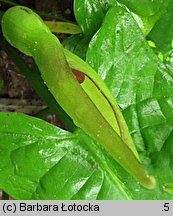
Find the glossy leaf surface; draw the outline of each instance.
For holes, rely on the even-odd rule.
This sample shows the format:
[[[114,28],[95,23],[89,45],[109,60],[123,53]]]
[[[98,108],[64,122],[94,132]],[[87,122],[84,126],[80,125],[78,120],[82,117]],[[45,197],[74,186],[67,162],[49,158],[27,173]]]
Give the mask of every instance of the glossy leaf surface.
[[[129,199],[130,197],[122,182],[118,178],[116,175],[116,171],[111,169],[98,145],[81,131],[74,134],[62,130],[41,120],[18,113],[0,113],[0,119],[3,123],[0,128],[0,155],[1,159],[0,168],[0,187],[14,198],[17,199]]]
[[[85,61],[86,57],[86,54],[91,37],[90,39],[90,37],[86,37],[82,34],[77,34],[79,35],[73,35],[65,40],[63,43],[63,47],[73,53],[78,56]]]
[[[144,151],[145,149],[149,152],[158,151],[162,148],[165,142],[172,133],[173,123],[172,119],[173,113],[173,104],[172,106],[173,98],[172,94],[173,88],[173,76],[160,61],[150,48],[145,40],[132,16],[128,12],[118,6],[117,8],[111,8],[107,14],[101,28],[91,41],[89,50],[87,54],[87,59],[89,63],[100,75],[106,83],[112,93],[115,97],[122,110],[127,123],[135,142],[138,146],[138,149]]]
[[[154,24],[159,18],[162,14],[164,15],[166,9],[170,1],[171,0],[162,1],[164,0],[156,0],[152,1],[148,0],[100,0],[102,1],[96,0],[89,0],[81,1],[75,0],[74,3],[74,10],[76,19],[82,30],[84,34],[84,35],[88,35],[92,36],[99,28],[103,20],[106,13],[110,7],[119,5],[121,2],[126,8],[127,6],[129,10],[134,13],[137,21],[142,30],[145,35],[149,33],[149,32],[152,28]]]
[[[173,3],[171,0],[169,4],[169,5],[166,11],[165,12],[160,18],[157,22],[156,24],[148,36],[149,39],[155,42],[157,51],[161,51],[164,54],[168,53],[173,47],[172,48],[173,34],[173,12],[172,14],[173,8]]]
[[[0,120],[4,122],[0,129],[0,154],[1,158],[0,169],[0,188],[7,192],[11,196],[16,199],[83,199],[87,200],[92,199],[124,199],[172,199],[172,196],[165,192],[160,188],[160,184],[172,178],[172,166],[166,166],[170,159],[166,154],[170,151],[171,147],[169,144],[165,151],[160,154],[153,155],[154,166],[149,168],[155,175],[160,176],[160,168],[164,174],[159,180],[159,186],[153,190],[147,190],[141,186],[129,175],[103,150],[91,139],[85,133],[80,130],[73,134],[58,128],[41,120],[18,113],[0,113]]]
[[[109,10],[99,31],[94,36],[91,41],[87,55],[87,60],[94,69],[98,72],[109,88],[123,111],[124,116],[134,141],[140,153],[141,159],[148,168],[156,177],[158,184],[158,188],[154,191],[148,192],[148,196],[152,199],[159,193],[158,197],[161,197],[161,189],[165,183],[171,183],[173,180],[173,175],[172,156],[173,152],[172,145],[173,135],[172,131],[173,127],[173,94],[173,75],[162,63],[149,46],[142,34],[137,24],[129,12],[119,7]],[[139,189],[136,185],[130,184],[130,181],[126,175],[127,183],[140,193],[135,194],[136,199],[139,199],[139,195],[145,199],[147,197],[143,189]]]

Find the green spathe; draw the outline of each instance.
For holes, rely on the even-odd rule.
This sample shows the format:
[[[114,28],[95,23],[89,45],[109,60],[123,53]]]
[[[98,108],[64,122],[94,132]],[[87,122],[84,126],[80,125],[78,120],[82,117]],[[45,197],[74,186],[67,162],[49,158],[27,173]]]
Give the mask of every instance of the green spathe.
[[[46,26],[39,16],[30,9],[26,7],[20,6],[20,14],[17,14],[19,13],[19,7],[17,6],[12,9],[13,10],[8,10],[6,13],[6,20],[7,24],[9,21],[10,25],[10,28],[4,28],[3,31],[5,35],[7,35],[6,40],[7,39],[14,46],[18,46],[21,51],[30,56],[31,56],[30,50],[33,42],[34,44],[35,42],[34,38],[37,33],[41,31],[50,32],[49,28]],[[12,41],[10,36],[8,38],[8,34],[9,35],[13,35],[13,39]],[[21,29],[20,31],[16,31],[16,29]],[[4,21],[5,20],[2,20],[2,26]],[[34,29],[33,26],[37,26]],[[15,41],[15,44],[13,44],[13,41]],[[17,24],[20,23],[20,25]],[[24,27],[28,26],[27,27],[27,28]],[[22,30],[25,29],[25,31]]]

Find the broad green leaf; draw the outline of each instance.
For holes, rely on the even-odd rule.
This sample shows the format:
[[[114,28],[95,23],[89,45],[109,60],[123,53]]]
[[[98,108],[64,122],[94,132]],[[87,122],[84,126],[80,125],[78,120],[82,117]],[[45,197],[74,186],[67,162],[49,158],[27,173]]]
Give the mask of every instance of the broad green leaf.
[[[135,13],[140,15],[143,16],[147,17],[148,16],[152,16],[160,12],[163,8],[169,1],[169,0],[138,0],[118,0],[118,2],[125,4],[129,9]]]
[[[118,4],[116,0],[110,0],[108,1],[104,0],[100,1],[96,0],[80,1],[75,0],[74,3],[74,11],[76,19],[82,30],[84,34],[76,35],[69,38],[67,38],[63,44],[65,48],[82,58],[84,61],[86,58],[86,54],[89,42],[91,38],[99,28],[102,22],[107,11],[111,6],[115,6]],[[157,14],[151,17],[147,16],[140,16],[134,13],[132,13],[137,22],[141,29],[144,35],[147,35],[150,31],[158,18],[159,15]],[[165,3],[163,7],[166,7]],[[141,5],[141,0],[140,3]]]
[[[138,24],[144,36],[147,36],[153,27],[160,16],[160,14],[156,14],[156,15],[149,17],[151,16],[140,16],[134,13],[132,13],[132,14],[134,18]],[[162,10],[161,12],[163,13]]]
[[[172,196],[173,194],[173,184],[171,183],[166,184],[164,186],[164,190],[171,194]]]
[[[147,37],[150,40],[155,41],[153,42],[157,45],[156,46],[154,49],[154,50],[159,57],[168,67],[172,72],[173,70],[172,64],[173,48],[173,12],[172,14],[173,7],[173,3],[171,0],[165,12],[156,23],[154,27],[150,33]]]
[[[159,186],[153,190],[147,190],[141,186],[131,177],[103,150],[92,140],[80,130],[73,134],[58,128],[41,120],[18,113],[0,113],[0,120],[4,122],[0,129],[0,154],[1,158],[0,171],[0,188],[16,199],[105,199],[124,199],[170,199],[173,197],[164,191]],[[172,176],[170,166],[164,167],[168,160],[165,160],[165,155],[158,156],[154,154],[155,162],[154,168],[155,174],[161,175],[159,169],[163,169],[166,176]],[[167,150],[170,150],[170,144]],[[164,164],[159,162],[163,160]],[[164,182],[165,175],[162,179]],[[162,160],[156,160],[161,158]],[[156,167],[158,172],[156,173]]]
[[[163,54],[167,54],[171,49],[173,49],[172,43],[173,39],[173,12],[172,14],[173,8],[173,3],[171,0],[168,7],[166,11],[165,12],[156,23],[154,27],[148,36],[149,39],[155,42],[157,51],[161,51]]]
[[[81,1],[75,0],[74,3],[74,11],[76,19],[82,30],[85,36],[86,35],[92,36],[99,28],[103,20],[106,13],[110,7],[119,5],[120,3],[127,7],[133,14],[140,27],[144,34],[145,35],[147,35],[150,31],[155,23],[163,13],[163,16],[170,0],[153,0],[155,1],[147,0],[100,0],[102,1],[96,0],[89,0]]]
[[[97,144],[81,131],[79,131],[74,134],[62,130],[41,120],[18,113],[0,113],[0,121],[4,123],[0,126],[0,155],[1,159],[0,168],[0,188],[16,199],[131,199],[130,194],[124,184],[120,181],[116,175],[116,169],[111,169],[106,153],[100,149]]]
[[[92,67],[97,71],[105,82],[116,99],[122,110],[126,121],[134,141],[138,149],[141,153],[141,159],[148,167],[157,178],[160,189],[166,183],[170,183],[173,181],[172,148],[173,135],[172,131],[173,127],[173,75],[162,63],[154,53],[143,36],[137,24],[130,13],[119,7],[112,7],[108,12],[100,29],[94,36],[90,43],[89,49],[87,53],[87,60]],[[154,196],[151,191],[151,196]],[[145,193],[143,197],[145,199]]]
[[[166,55],[166,57],[164,56],[166,59],[166,61],[164,61],[165,64],[168,69],[173,72],[173,49],[169,51]]]
[[[73,35],[65,40],[64,42],[63,40],[63,46],[66,50],[67,49],[84,60],[86,59],[86,53],[88,46],[89,43],[91,38],[90,37],[86,37],[82,34],[77,34],[79,35]]]
[[[87,35],[93,35],[99,27],[103,19],[105,14],[104,9],[105,4],[97,0],[91,0],[79,1],[74,0],[74,10],[76,19],[82,30],[83,33]]]
[[[172,143],[173,135],[171,135],[167,141],[165,143],[164,147],[161,151],[155,152],[149,155],[146,153],[141,153],[141,158],[143,162],[148,169],[155,177],[157,181],[157,186],[156,188],[152,190],[148,190],[144,188],[139,184],[131,178],[132,177],[123,171],[120,166],[119,171],[116,165],[116,167],[118,174],[124,181],[124,183],[131,193],[133,201],[134,200],[166,200],[170,199],[171,200],[173,199],[172,188],[171,186],[173,181],[173,162],[172,160],[173,156],[173,152]]]
[[[173,78],[171,73],[164,66],[155,55],[145,40],[131,14],[119,7],[115,8],[111,8],[108,12],[101,28],[91,41],[89,50],[87,54],[87,59],[89,63],[100,75],[105,81],[110,90],[115,97],[123,112],[125,118],[135,142],[138,146],[138,149],[144,151],[146,147],[149,153],[150,152],[161,149],[172,131],[173,123],[172,119],[173,113],[173,98],[172,94],[173,88]]]

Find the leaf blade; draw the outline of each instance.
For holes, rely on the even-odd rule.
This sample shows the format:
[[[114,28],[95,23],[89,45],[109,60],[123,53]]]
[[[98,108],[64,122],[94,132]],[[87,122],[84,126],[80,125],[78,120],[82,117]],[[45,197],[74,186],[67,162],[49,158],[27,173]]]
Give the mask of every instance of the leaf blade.
[[[2,159],[0,166],[0,187],[8,193],[14,198],[19,199],[68,199],[80,197],[82,199],[96,199],[102,185],[104,177],[106,185],[102,187],[104,192],[110,187],[108,181],[112,186],[112,190],[116,193],[99,196],[103,199],[129,199],[128,191],[123,186],[123,185],[114,172],[109,169],[107,164],[101,160],[105,157],[103,153],[95,143],[86,135],[82,131],[75,134],[62,130],[41,120],[18,113],[0,113],[0,118],[4,123],[0,130],[0,154]],[[87,146],[92,146],[91,150],[85,147]],[[91,178],[93,172],[95,178]],[[110,178],[110,172],[113,177],[114,178]],[[93,166],[96,162],[98,166]],[[85,191],[82,189],[85,185]],[[84,191],[81,194],[80,189]],[[119,183],[119,187],[115,186]],[[120,184],[122,188],[120,189]]]

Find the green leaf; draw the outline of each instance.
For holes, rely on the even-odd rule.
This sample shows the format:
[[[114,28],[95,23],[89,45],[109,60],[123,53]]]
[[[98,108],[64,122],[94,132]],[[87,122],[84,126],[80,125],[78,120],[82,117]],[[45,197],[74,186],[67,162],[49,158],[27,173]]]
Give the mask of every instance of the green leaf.
[[[173,127],[173,75],[162,63],[154,53],[143,36],[137,24],[130,13],[120,7],[112,7],[108,12],[100,29],[94,36],[90,43],[89,49],[87,53],[87,60],[92,67],[97,71],[105,82],[116,99],[122,110],[125,119],[137,148],[141,153],[141,160],[156,177],[160,188],[166,183],[173,182],[172,150],[172,145],[173,135],[172,131]],[[159,189],[154,192],[160,194]],[[143,198],[145,199],[146,195],[144,192]],[[150,197],[154,196],[151,191]],[[134,189],[137,188],[135,184]]]
[[[72,23],[63,22],[53,21],[45,21],[45,23],[49,28],[51,31],[52,32],[58,33],[73,34],[77,34],[81,33],[81,30],[79,26]]]
[[[107,158],[107,154],[99,148],[97,144],[81,131],[74,134],[60,129],[41,120],[18,113],[0,113],[0,119],[3,123],[0,128],[0,155],[1,159],[0,168],[0,188],[16,199],[131,199],[129,192],[122,182],[117,178],[115,168],[113,169],[108,165],[111,164]]]
[[[123,110],[123,113],[135,142],[138,146],[138,149],[144,151],[146,147],[149,152],[161,149],[172,131],[173,123],[172,118],[173,114],[172,103],[173,99],[172,95],[173,87],[173,78],[171,73],[164,66],[155,55],[145,40],[131,14],[118,6],[117,8],[111,8],[107,14],[101,28],[91,41],[89,50],[87,54],[87,59],[89,63],[100,75],[105,81],[110,90],[115,97],[118,103]]]
[[[145,17],[148,16],[152,16],[158,13],[161,13],[159,12],[164,9],[162,8],[170,1],[168,0],[137,0],[117,0],[120,2],[126,5],[129,9],[135,13]]]
[[[153,0],[155,1],[147,0],[100,0],[102,1],[97,0],[93,0],[81,1],[75,0],[74,3],[74,11],[76,19],[82,30],[84,34],[85,35],[92,36],[99,28],[103,20],[106,13],[110,7],[119,5],[120,3],[122,4],[130,10],[133,14],[140,27],[144,34],[145,35],[147,35],[150,31],[156,22],[163,13],[163,15],[165,14],[165,10],[169,4],[170,0]]]
[[[172,14],[173,8],[173,3],[171,0],[168,7],[166,11],[165,12],[156,23],[154,27],[148,36],[149,39],[155,42],[157,50],[162,52],[165,54],[169,52],[173,47],[172,48],[173,34],[173,12]]]
[[[170,199],[173,197],[158,187],[154,190],[148,190],[142,187],[131,177],[103,150],[92,140],[80,130],[73,134],[58,128],[41,120],[18,113],[0,113],[0,120],[4,123],[0,129],[0,154],[1,158],[0,169],[0,188],[7,192],[11,196],[16,199],[105,199],[124,199]],[[158,174],[160,174],[159,169],[163,169],[165,163],[160,163],[162,160],[167,163],[169,160],[163,160],[166,156],[161,155],[161,161],[157,154],[154,168],[158,164],[162,166],[157,167]],[[164,170],[166,176],[170,176],[169,165]]]
[[[171,194],[172,196],[173,194],[173,184],[171,183],[166,184],[164,186],[164,190]]]
[[[90,37],[86,37],[82,34],[77,34],[79,35],[73,35],[65,40],[63,43],[63,47],[78,56],[82,59],[85,60],[86,58],[86,53],[88,46],[89,43],[91,38]]]
[[[105,14],[104,10],[105,2],[104,4],[101,2],[97,0],[78,1],[75,0],[74,3],[74,10],[76,19],[79,25],[81,26],[82,32],[84,32],[84,34],[92,36],[96,31],[99,27],[102,22],[103,19]]]
[[[83,34],[73,36],[69,38],[67,38],[63,44],[65,48],[69,50],[80,57],[81,57],[84,61],[86,57],[86,53],[88,46],[88,44],[91,39],[91,38],[99,28],[102,22],[107,11],[111,6],[115,6],[118,4],[116,0],[108,0],[110,1],[104,0],[100,1],[96,0],[80,1],[75,0],[74,3],[74,11],[76,19],[78,23],[81,27]],[[155,14],[154,16],[149,16],[149,13],[145,16],[139,16],[140,12],[139,14],[132,13],[137,22],[141,29],[145,36],[146,35],[150,32],[150,31],[158,18],[159,17],[161,12],[163,13],[163,8],[166,8],[167,4],[163,4],[165,5],[162,5],[162,10],[159,11],[159,14]],[[143,2],[141,1],[125,1],[121,0],[118,2],[123,2],[126,6],[131,5],[130,9],[134,12],[133,8],[143,6]],[[150,10],[152,3],[149,3],[149,5],[145,5],[144,10],[147,11],[152,11],[152,7]],[[149,9],[145,9],[146,6]]]

